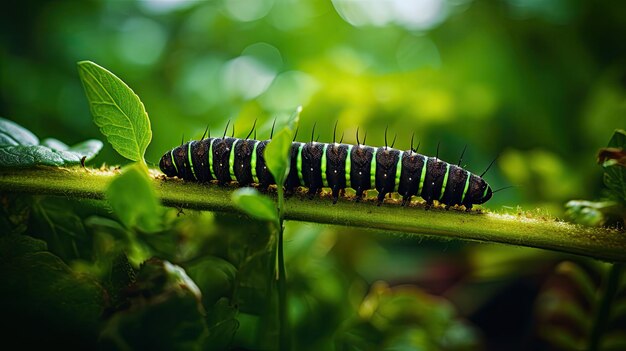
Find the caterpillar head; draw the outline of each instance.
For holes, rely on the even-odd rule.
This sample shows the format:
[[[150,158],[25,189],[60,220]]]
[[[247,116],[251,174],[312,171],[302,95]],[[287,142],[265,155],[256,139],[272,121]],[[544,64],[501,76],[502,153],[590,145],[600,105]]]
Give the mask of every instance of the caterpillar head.
[[[490,187],[484,179],[480,178],[477,180],[478,186],[472,197],[473,203],[478,204],[483,204],[491,199],[491,196],[493,196],[493,192]]]
[[[160,170],[167,176],[169,177],[173,177],[177,175],[176,165],[175,167],[174,163],[173,152],[169,151],[163,155],[160,160],[159,165]]]
[[[493,193],[492,188],[487,184],[485,189],[483,192],[482,198],[481,198],[480,202],[477,203],[480,204],[487,202],[492,197]],[[485,183],[486,185],[486,182]]]
[[[467,200],[472,204],[482,204],[488,201],[492,197],[493,193],[492,189],[489,185],[483,178],[473,175],[471,175],[470,183],[467,195]]]

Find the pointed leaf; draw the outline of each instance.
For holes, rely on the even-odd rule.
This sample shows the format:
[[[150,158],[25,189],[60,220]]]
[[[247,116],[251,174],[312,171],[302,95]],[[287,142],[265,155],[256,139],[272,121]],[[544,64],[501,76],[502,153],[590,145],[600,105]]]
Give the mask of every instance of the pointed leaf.
[[[32,133],[28,130],[13,122],[3,118],[0,118],[0,146],[11,145],[38,145],[39,141],[37,137]]]
[[[274,202],[254,189],[246,187],[248,188],[241,188],[232,193],[231,197],[234,203],[241,209],[249,215],[257,219],[268,221],[276,221],[278,218],[276,206]]]
[[[40,145],[38,138],[29,131],[15,123],[5,119],[0,118],[0,167],[30,167],[38,165],[57,166],[63,166],[76,165],[80,164],[82,159],[89,160],[93,158],[99,152],[102,147],[102,142],[95,140],[88,140],[76,145],[71,148],[59,141],[54,139],[48,139]]]
[[[54,139],[45,139],[41,145],[46,146],[54,151],[62,157],[66,162],[79,163],[84,156],[86,160],[92,159],[99,152],[103,145],[102,141],[91,139],[80,143],[70,147],[58,140]]]
[[[137,228],[145,232],[153,232],[158,231],[161,227],[161,208],[154,189],[145,171],[137,164],[127,168],[127,169],[110,183],[105,193],[108,200],[114,212],[127,228]]]
[[[95,122],[116,151],[129,160],[145,162],[144,155],[147,147],[151,140],[152,134],[149,119],[143,104],[135,93],[119,78],[104,68],[90,61],[83,61],[78,63],[79,74],[89,103],[91,112]]]
[[[265,149],[264,154],[265,161],[268,168],[274,177],[278,186],[283,186],[288,174],[290,167],[290,153],[293,136],[291,128],[285,127],[277,133]]]
[[[299,121],[299,116],[302,110],[300,105],[290,117],[287,122],[285,127],[280,130],[273,138],[271,142],[267,146],[264,152],[264,157],[268,168],[279,186],[283,186],[290,168],[290,153],[294,130],[296,129]]]

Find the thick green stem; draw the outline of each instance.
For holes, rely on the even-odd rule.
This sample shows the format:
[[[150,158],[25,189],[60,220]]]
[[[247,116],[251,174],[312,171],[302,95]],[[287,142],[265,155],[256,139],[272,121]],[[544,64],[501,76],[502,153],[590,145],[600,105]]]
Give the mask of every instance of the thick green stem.
[[[610,308],[619,287],[620,280],[624,267],[622,264],[613,264],[610,268],[604,283],[604,287],[601,299],[595,315],[594,321],[589,340],[589,344],[588,351],[594,351],[599,350],[603,334],[606,329],[607,323],[610,317]]]
[[[447,211],[437,208],[426,211],[422,206],[403,207],[389,202],[377,207],[373,201],[357,203],[342,198],[335,206],[329,198],[319,198],[312,200],[296,195],[286,200],[283,207],[283,219],[360,227],[408,234],[486,242],[494,242],[553,250],[592,257],[611,262],[626,262],[626,235],[619,231],[573,225],[535,214],[516,213],[510,214],[482,213],[475,211],[469,213],[453,210]],[[68,197],[102,199],[106,187],[116,173],[85,169],[38,168],[25,170],[0,170],[0,192],[6,192],[64,196]],[[211,211],[240,212],[233,204],[230,197],[232,189],[213,185],[205,185],[173,179],[165,179],[155,173],[155,189],[163,204],[169,206]]]

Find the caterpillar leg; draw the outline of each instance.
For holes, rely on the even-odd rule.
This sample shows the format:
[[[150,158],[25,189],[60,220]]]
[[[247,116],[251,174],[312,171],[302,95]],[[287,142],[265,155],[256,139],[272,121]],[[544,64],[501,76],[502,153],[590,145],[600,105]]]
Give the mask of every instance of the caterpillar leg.
[[[427,200],[426,201],[425,210],[429,210],[433,205],[433,200],[431,199]]]
[[[411,199],[412,196],[407,194],[404,195],[402,199],[402,203],[401,206],[405,206],[408,203],[410,203]]]
[[[332,190],[332,194],[333,204],[336,204],[338,200],[340,189],[337,188],[339,187],[334,187]]]
[[[285,196],[291,196],[295,194],[296,187],[289,187],[285,186]]]
[[[473,206],[472,204],[467,204],[463,205],[466,207],[466,211],[465,209],[466,212],[470,212]]]
[[[387,194],[383,192],[381,192],[378,194],[377,201],[377,206],[381,206],[382,202],[383,204],[384,199]]]
[[[259,183],[257,190],[262,193],[264,194],[268,193],[269,188],[270,184],[266,183]]]
[[[318,188],[318,189],[311,188],[310,187],[307,193],[307,197],[311,200],[314,198],[317,193],[322,189]]]
[[[362,199],[364,194],[364,190],[359,187],[360,188],[356,189],[355,200],[355,202],[360,202]]]

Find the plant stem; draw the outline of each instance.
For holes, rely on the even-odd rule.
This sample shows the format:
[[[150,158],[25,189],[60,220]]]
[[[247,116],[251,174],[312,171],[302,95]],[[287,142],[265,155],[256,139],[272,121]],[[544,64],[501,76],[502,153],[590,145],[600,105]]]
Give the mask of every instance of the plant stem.
[[[281,186],[277,188],[278,198],[278,209],[279,215],[278,228],[277,257],[277,276],[278,298],[279,335],[279,350],[283,351],[287,351],[291,349],[289,334],[287,307],[286,272],[284,261],[283,239],[284,229],[283,217],[284,215],[284,192]]]
[[[500,243],[553,250],[592,257],[611,262],[626,262],[626,235],[619,231],[568,224],[537,214],[518,213],[504,214],[454,211],[435,208],[427,211],[421,206],[401,207],[397,204],[390,203],[377,207],[374,201],[354,202],[343,198],[334,206],[331,200],[323,197],[310,200],[303,196],[295,195],[284,201],[281,207],[282,219],[368,228],[374,230],[442,238],[453,238],[474,241]],[[106,172],[89,169],[72,169],[42,167],[33,169],[22,169],[0,170],[0,193],[24,193],[42,195],[55,195],[76,198],[104,199],[104,191],[116,172]],[[232,188],[186,182],[175,179],[162,179],[154,170],[154,183],[156,192],[164,205],[181,208],[240,213],[230,199]]]
[[[610,316],[610,308],[619,287],[620,279],[624,268],[623,264],[612,264],[609,270],[605,282],[602,296],[595,316],[589,341],[588,351],[596,351],[600,349],[600,344]]]

